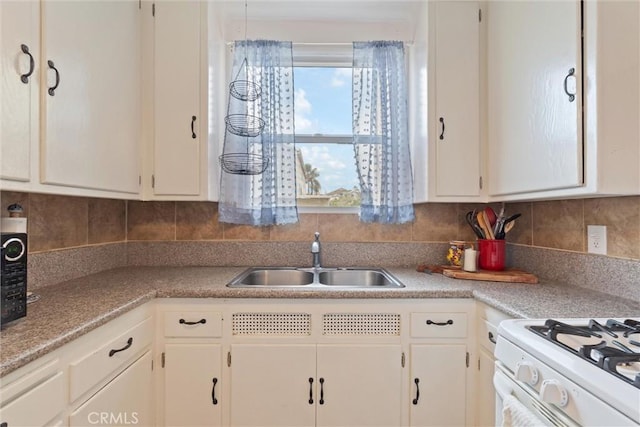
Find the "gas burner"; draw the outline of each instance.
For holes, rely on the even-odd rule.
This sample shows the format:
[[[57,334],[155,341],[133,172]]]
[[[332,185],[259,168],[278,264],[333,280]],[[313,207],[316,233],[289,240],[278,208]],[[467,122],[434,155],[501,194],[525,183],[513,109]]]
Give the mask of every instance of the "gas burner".
[[[554,319],[547,319],[543,325],[529,325],[527,329],[600,368],[640,389],[640,341],[629,338],[635,334],[640,334],[640,322],[632,319],[627,319],[623,321],[612,319],[607,320],[604,325],[594,319],[589,320],[587,324],[575,325],[570,325]]]

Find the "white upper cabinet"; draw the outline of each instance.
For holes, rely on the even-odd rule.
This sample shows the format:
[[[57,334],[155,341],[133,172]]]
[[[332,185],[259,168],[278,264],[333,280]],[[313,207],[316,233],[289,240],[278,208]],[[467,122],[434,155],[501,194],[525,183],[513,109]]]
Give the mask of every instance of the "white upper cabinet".
[[[575,1],[549,2],[530,1],[508,2],[489,2],[488,17],[488,111],[489,117],[488,154],[489,187],[491,195],[499,195],[582,186],[581,85],[582,76],[580,26],[580,3]]]
[[[640,194],[640,3],[633,1],[506,2],[490,1],[487,12],[488,132],[487,176],[490,200],[540,199],[592,195]]]
[[[479,3],[475,1],[435,1],[425,3],[424,8],[418,16],[414,43],[410,50],[409,67],[409,103],[414,181],[414,201],[477,201],[481,195],[481,133],[480,129],[481,33],[480,10]]]
[[[38,98],[40,59],[39,24],[39,3],[34,1],[1,1],[0,5],[1,75],[0,102],[1,106],[0,127],[0,179],[27,182],[31,181],[31,148],[37,144],[38,134]]]
[[[43,183],[100,190],[137,194],[139,186],[139,153],[141,108],[140,85],[140,13],[138,0],[121,1],[47,1],[42,3],[43,77],[42,111],[44,132],[41,145],[41,179]]]
[[[153,195],[200,195],[200,149],[202,142],[207,140],[207,135],[201,133],[201,129],[206,129],[200,109],[200,101],[202,89],[200,84],[201,68],[200,53],[201,29],[200,25],[201,13],[201,3],[197,1],[165,1],[155,3],[154,24],[154,118]]]
[[[435,37],[435,104],[433,121],[436,134],[432,140],[435,147],[435,196],[480,196],[480,127],[479,123],[480,55],[480,34],[479,7],[477,2],[458,1],[454,2],[439,1],[434,4],[435,14],[434,27]]]

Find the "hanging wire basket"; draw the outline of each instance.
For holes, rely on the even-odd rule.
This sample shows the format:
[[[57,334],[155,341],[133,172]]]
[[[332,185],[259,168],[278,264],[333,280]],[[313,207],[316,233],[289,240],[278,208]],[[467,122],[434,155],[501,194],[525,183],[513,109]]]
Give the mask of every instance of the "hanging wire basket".
[[[269,159],[257,154],[243,153],[229,153],[219,156],[219,161],[223,171],[230,174],[243,175],[258,175],[264,172],[268,166],[269,162]]]
[[[264,120],[256,116],[245,114],[233,114],[225,116],[226,129],[233,134],[244,137],[255,137],[261,134],[264,128],[265,124]]]
[[[229,93],[235,98],[244,101],[256,101],[261,95],[261,86],[248,79],[248,63],[246,57],[243,61],[235,78],[229,85]],[[244,79],[240,78],[244,70]]]

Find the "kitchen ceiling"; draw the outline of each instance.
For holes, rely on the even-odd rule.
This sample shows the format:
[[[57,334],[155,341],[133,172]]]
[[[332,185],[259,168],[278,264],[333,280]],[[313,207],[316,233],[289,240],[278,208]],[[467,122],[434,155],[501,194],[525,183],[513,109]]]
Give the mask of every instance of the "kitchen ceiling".
[[[277,0],[247,0],[248,19],[253,20],[283,20],[367,22],[388,22],[392,21],[411,22],[415,20],[416,15],[424,5],[425,0],[389,0],[385,1],[373,0],[291,0],[287,1]],[[228,20],[244,19],[245,4],[244,0],[212,0],[211,2],[223,19]]]
[[[294,0],[247,0],[247,38],[261,38],[291,40],[295,42],[330,43],[377,39],[413,41],[417,18],[424,12],[426,2],[422,0]],[[211,12],[223,39],[229,41],[244,38],[245,18],[245,2],[241,0],[210,0]]]

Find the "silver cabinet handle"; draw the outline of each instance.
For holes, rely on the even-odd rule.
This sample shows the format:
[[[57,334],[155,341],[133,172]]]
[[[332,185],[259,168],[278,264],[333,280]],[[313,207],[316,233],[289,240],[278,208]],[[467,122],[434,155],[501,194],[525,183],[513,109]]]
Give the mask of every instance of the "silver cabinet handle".
[[[570,77],[575,75],[575,68],[570,68],[567,75],[565,76],[564,81],[564,91],[567,96],[568,96],[569,102],[573,102],[575,99],[575,93],[573,94],[568,91],[568,80]]]

